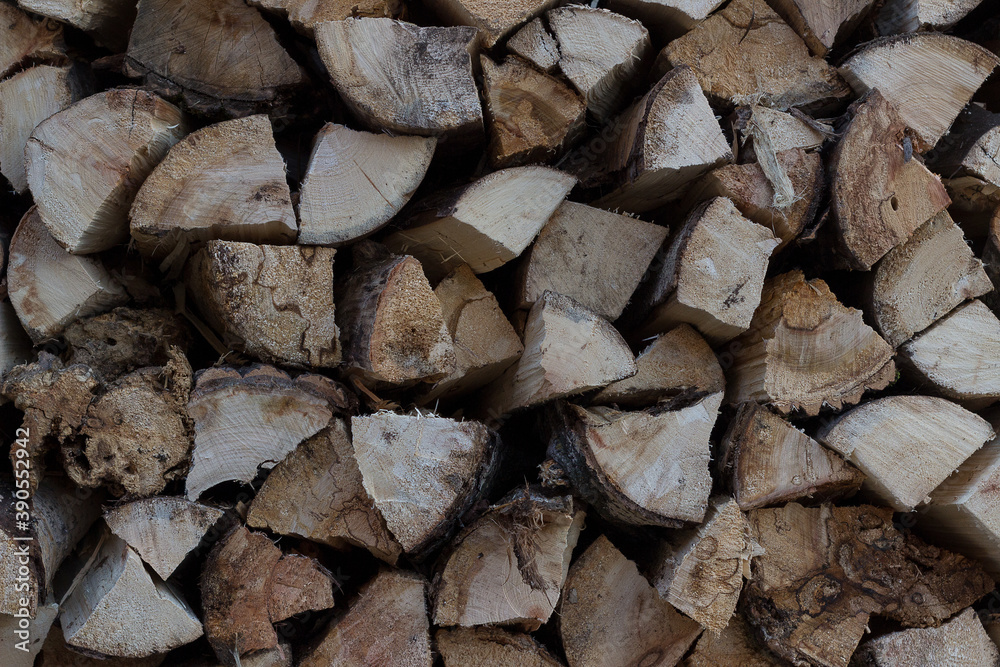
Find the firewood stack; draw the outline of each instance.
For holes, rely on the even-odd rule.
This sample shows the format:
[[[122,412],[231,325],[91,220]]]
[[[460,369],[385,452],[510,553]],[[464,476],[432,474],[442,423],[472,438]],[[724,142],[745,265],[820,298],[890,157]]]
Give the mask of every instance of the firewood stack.
[[[0,665],[493,667],[1000,666],[1000,210],[1000,11],[993,0],[612,0],[583,4],[542,0],[0,0],[0,267],[0,438],[10,454],[0,468]]]

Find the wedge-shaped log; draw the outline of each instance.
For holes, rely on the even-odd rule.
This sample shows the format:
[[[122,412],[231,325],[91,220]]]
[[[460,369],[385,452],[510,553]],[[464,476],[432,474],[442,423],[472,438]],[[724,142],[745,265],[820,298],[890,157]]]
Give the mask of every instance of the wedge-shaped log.
[[[797,148],[810,151],[820,147],[825,141],[833,136],[833,128],[804,114],[787,112],[757,105],[739,108],[734,115],[733,130],[742,133],[744,143],[749,139],[753,145],[761,140],[765,141],[769,149],[776,154]]]
[[[824,57],[836,45],[843,43],[860,24],[868,18],[875,3],[871,0],[847,0],[839,2],[813,2],[809,0],[774,0],[768,4],[803,38],[815,56]]]
[[[0,615],[0,631],[4,635],[0,642],[0,660],[9,667],[35,667],[37,656],[47,641],[49,633],[58,634],[60,643],[65,643],[57,628],[53,633],[53,625],[59,613],[59,605],[51,595],[44,604],[39,607],[30,623],[30,630],[20,629],[20,619],[11,615]],[[43,660],[36,664],[53,665]],[[22,636],[28,637],[22,640]]]
[[[552,73],[557,69],[560,56],[558,43],[554,35],[550,33],[540,18],[536,18],[529,22],[509,39],[507,43],[507,49],[511,52],[530,62],[541,71]]]
[[[933,152],[928,155],[928,161],[935,172],[942,175],[948,185],[953,181],[973,179],[982,183],[982,187],[1000,187],[1000,167],[997,163],[998,152],[1000,152],[1000,114],[992,113],[976,104],[970,104],[960,113],[950,131],[941,139]]]
[[[888,35],[930,30],[944,32],[951,28],[980,4],[982,0],[889,0],[881,6],[875,24],[880,35]]]
[[[722,4],[722,0],[611,0],[608,4],[609,9],[639,20],[649,28],[654,37],[662,39],[671,39],[679,36],[690,30],[699,22],[705,19]]]
[[[751,629],[740,614],[735,614],[721,633],[703,632],[685,662],[685,667],[725,667],[731,665],[739,665],[743,667],[782,667],[788,664],[761,646],[753,637]]]
[[[268,10],[277,11],[284,14],[295,28],[308,36],[313,36],[317,25],[325,21],[336,21],[354,17],[376,17],[399,18],[406,13],[405,5],[399,0],[249,0],[249,4]]]
[[[70,0],[18,0],[19,6],[24,10],[66,23],[91,34],[98,43],[116,52],[122,52],[128,41],[129,30],[136,16],[135,2],[131,0],[98,0],[93,2],[81,3]]]
[[[65,44],[62,25],[39,17],[32,17],[16,8],[13,4],[4,3],[0,8],[0,25],[4,26],[0,35],[0,78],[7,78],[28,62],[58,64],[66,60]]]
[[[562,667],[563,663],[556,659],[547,649],[528,634],[510,632],[500,628],[486,626],[471,628],[440,628],[435,635],[435,644],[443,659],[446,667],[507,667],[512,664],[524,667]]]
[[[41,655],[36,667],[63,667],[68,664],[77,667],[161,667],[167,654],[157,654],[143,658],[124,658],[104,657],[100,659],[86,656],[69,648],[65,640],[63,632],[58,623],[54,624],[45,639],[42,649]]]
[[[927,665],[950,664],[967,666],[1000,664],[1000,651],[987,633],[977,612],[970,608],[936,628],[917,628],[892,632],[863,643],[856,653],[857,663],[877,667],[888,667],[898,665]]]
[[[471,26],[478,29],[482,46],[490,48],[528,20],[557,4],[557,0],[511,0],[499,4],[485,0],[429,0],[426,5],[450,24]]]

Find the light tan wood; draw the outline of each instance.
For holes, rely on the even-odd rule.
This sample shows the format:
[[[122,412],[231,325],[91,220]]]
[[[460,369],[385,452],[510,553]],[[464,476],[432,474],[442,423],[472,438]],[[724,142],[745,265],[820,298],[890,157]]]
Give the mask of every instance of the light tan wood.
[[[833,133],[833,127],[793,109],[791,113],[757,105],[743,108],[748,114],[744,124],[735,126],[742,134],[744,142],[753,139],[752,133],[765,136],[775,154],[798,148],[810,151],[820,147]]]
[[[557,0],[429,0],[426,5],[448,24],[473,26],[478,29],[481,45],[490,49],[524,23],[557,4]]]
[[[164,662],[165,654],[158,654],[143,658],[121,658],[111,657],[93,658],[74,651],[66,645],[62,630],[58,624],[54,624],[45,640],[37,667],[65,667],[70,664],[74,667],[160,667]]]
[[[268,10],[277,11],[285,15],[294,27],[308,36],[312,36],[317,25],[325,21],[343,20],[352,17],[372,17],[403,18],[407,9],[401,0],[249,0],[249,4]]]
[[[36,657],[43,647],[59,612],[59,605],[50,595],[44,604],[38,607],[34,617],[30,622],[30,629],[20,629],[20,619],[6,614],[0,616],[0,660],[9,667],[34,667]]]
[[[881,7],[875,22],[879,34],[886,35],[900,34],[929,30],[944,32],[951,28],[980,4],[982,0],[888,0]]]
[[[987,633],[976,611],[970,608],[936,628],[912,629],[892,632],[867,641],[860,646],[855,657],[857,664],[867,667],[890,667],[909,665],[915,667],[928,667],[945,664],[956,667],[969,667],[1000,664],[1000,652]]]
[[[0,8],[0,25],[4,26],[0,34],[0,78],[6,78],[13,74],[27,62],[59,64],[66,60],[65,45],[62,24],[40,17],[32,17],[16,8],[13,4],[4,3]]]
[[[480,408],[493,418],[514,410],[603,387],[615,381],[636,375],[637,368],[631,351],[613,326],[569,297],[546,291],[529,311],[524,330],[524,351],[517,363],[509,368],[501,377],[485,389],[480,399]]]
[[[298,242],[304,244],[340,246],[372,234],[390,221],[408,201],[423,179],[433,156],[438,141],[432,137],[397,136],[358,131],[339,124],[327,123],[317,132],[306,173],[301,184],[298,208],[301,224]]]
[[[646,658],[664,665],[675,665],[702,631],[699,625],[675,611],[639,573],[634,563],[629,560],[602,535],[579,557],[570,570],[559,609],[560,619],[559,628],[569,667],[595,667],[609,665],[639,665]]]
[[[873,0],[848,0],[844,1],[832,0],[773,0],[770,4],[774,9],[804,40],[814,55],[823,57],[836,45],[843,43],[860,24],[868,19],[874,4]]]
[[[865,478],[863,473],[834,452],[826,448],[766,407],[753,403],[744,403],[739,408],[721,442],[717,468],[743,511],[795,501],[802,503],[818,502],[853,495],[860,487]]]
[[[129,29],[136,16],[135,4],[129,0],[99,0],[83,3],[72,0],[17,0],[19,6],[27,11],[66,23],[76,28],[92,34],[98,43],[117,52],[123,50],[128,41]]]
[[[506,46],[510,52],[519,56],[530,62],[543,72],[552,73],[558,66],[560,57],[558,41],[548,30],[540,18],[535,18],[515,33],[508,41]]]
[[[187,133],[187,118],[177,107],[148,92],[130,89],[115,89],[88,97],[43,121],[33,130],[25,148],[25,163],[28,183],[41,218],[57,241],[71,252],[83,254],[105,250],[128,239],[128,211],[140,185],[171,147]]]
[[[653,36],[662,39],[670,39],[678,37],[691,29],[699,22],[705,19],[722,4],[723,0],[611,0],[608,4],[609,9],[639,20],[650,29]]]
[[[16,366],[30,361],[32,357],[32,344],[23,327],[14,308],[6,298],[0,301],[0,380],[2,380],[5,374]]]
[[[545,166],[527,166],[506,169],[491,173],[466,186],[439,194],[417,203],[418,210],[409,217],[406,228],[393,233],[383,240],[392,252],[412,255],[419,259],[429,277],[440,278],[465,263],[477,273],[489,272],[518,257],[525,250],[576,183],[576,179],[565,172]]]
[[[435,635],[435,644],[443,659],[445,667],[507,667],[512,664],[522,667],[562,667],[562,663],[558,660],[544,647],[527,634],[508,632],[502,628],[487,627],[469,628],[440,628]]]
[[[388,18],[349,18],[343,21],[327,22],[316,26],[316,37],[320,55],[341,97],[357,118],[370,127],[395,133],[440,137],[439,150],[458,151],[472,147],[480,142],[484,132],[483,115],[472,71],[472,54],[475,50],[477,29],[469,27],[421,27]]]
[[[765,282],[760,306],[754,316],[750,330],[732,344],[733,363],[728,376],[726,401],[731,404],[752,401],[770,404],[783,414],[798,411],[815,416],[824,406],[836,409],[859,402],[865,391],[882,389],[896,379],[892,348],[864,323],[861,311],[843,306],[824,281],[817,279],[807,281],[799,270],[773,277]]]
[[[913,395],[900,395],[873,400],[849,411],[820,431],[816,436],[822,443],[838,452],[866,474],[864,489],[886,504],[900,511],[910,511],[927,500],[930,493],[979,448],[994,436],[992,426],[979,416],[944,398]]]
[[[879,39],[867,44],[843,63],[838,69],[858,95],[877,88],[899,113],[900,119],[916,133],[916,151],[922,152],[934,146],[947,131],[961,110],[1000,61],[998,57],[980,46],[953,36],[936,33],[919,33]]]
[[[984,190],[983,199],[992,199],[1000,182],[1000,167],[995,160],[1000,149],[1000,114],[994,114],[974,103],[969,105],[960,113],[951,129],[939,142],[929,159],[932,168],[943,177],[950,191],[964,192],[973,190],[975,183]]]
[[[780,660],[776,656],[760,646],[752,636],[750,628],[741,615],[737,614],[732,617],[729,623],[721,633],[704,632],[698,640],[694,649],[682,664],[686,667],[731,667],[736,664],[742,667],[781,667],[786,663]]]

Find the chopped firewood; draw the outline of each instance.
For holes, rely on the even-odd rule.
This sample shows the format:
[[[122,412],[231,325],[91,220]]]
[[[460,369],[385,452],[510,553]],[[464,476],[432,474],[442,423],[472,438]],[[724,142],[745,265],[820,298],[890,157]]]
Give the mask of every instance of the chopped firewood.
[[[304,442],[273,469],[251,503],[247,520],[248,526],[267,529],[275,533],[300,537],[337,548],[355,545],[367,549],[384,561],[395,564],[402,550],[387,530],[384,519],[365,489],[352,444],[342,420],[335,419],[330,426]],[[294,497],[295,503],[287,502]]]
[[[137,553],[116,535],[105,535],[92,559],[93,564],[62,604],[61,623],[67,645],[86,652],[115,657],[140,658],[166,652],[195,640],[203,634],[202,624],[177,590],[146,569]]]
[[[420,262],[408,255],[391,255],[376,244],[363,244],[354,247],[355,270],[336,284],[337,324],[341,334],[343,360],[349,369],[357,371],[370,380],[395,384],[404,384],[423,379],[436,380],[448,375],[456,369],[454,346],[445,323],[440,302],[431,289]]]
[[[562,153],[562,149],[576,140],[585,130],[586,105],[580,96],[556,77],[536,70],[526,62],[512,55],[499,65],[484,55],[481,58],[490,139],[489,150],[490,163],[495,169],[553,160]]]
[[[741,615],[737,614],[732,617],[722,633],[704,632],[698,640],[692,653],[689,654],[684,663],[684,667],[732,667],[737,665],[741,667],[780,667],[787,664],[759,645],[751,634],[751,630]]]
[[[256,9],[239,0],[140,0],[125,59],[125,70],[129,75],[143,78],[146,85],[167,96],[182,98],[186,106],[201,113],[241,116],[272,107],[307,80],[303,71],[282,47],[274,30]]]
[[[87,656],[73,650],[66,644],[62,629],[55,623],[49,632],[42,647],[41,656],[36,667],[113,667],[161,667],[167,654],[159,654],[142,658],[120,658],[103,656],[99,659]],[[251,667],[248,663],[244,662],[244,667]],[[200,667],[217,667],[214,663],[210,666]]]
[[[619,317],[667,235],[668,228],[574,202],[564,202],[543,227],[520,268],[518,291],[519,308],[530,308],[547,289],[573,298],[599,315],[611,321]]]
[[[858,402],[865,391],[883,389],[895,380],[895,366],[892,360],[893,349],[864,322],[861,311],[843,306],[824,281],[817,279],[807,281],[801,271],[792,271],[766,281],[759,308],[755,314],[749,331],[735,341],[732,347],[733,363],[728,376],[727,402],[733,404],[749,401],[768,403],[784,414],[799,410],[808,415],[816,415],[825,405],[836,410]]]
[[[865,642],[859,647],[852,663],[862,667],[899,667],[903,665],[914,667],[931,667],[937,665],[950,665],[956,667],[974,667],[1000,664],[1000,651],[985,630],[977,612],[970,608],[936,628],[911,629],[893,632]]]
[[[639,20],[650,29],[654,36],[663,39],[672,39],[680,36],[695,27],[696,24],[704,20],[722,4],[725,0],[611,0],[608,4],[609,9]]]
[[[676,665],[701,632],[701,626],[678,613],[642,576],[634,563],[626,558],[602,534],[575,562],[569,572],[559,609],[559,631],[570,667],[589,667],[650,664]]]
[[[725,379],[718,360],[705,340],[690,325],[682,324],[655,339],[647,348],[636,357],[637,373],[633,376],[608,385],[590,400],[593,405],[616,405],[627,408],[647,407],[661,401],[696,396],[704,393],[712,394],[724,391]]]
[[[822,0],[818,1],[802,0],[773,0],[771,4],[775,10],[803,39],[815,56],[824,57],[834,46],[843,42],[867,18],[876,3],[872,0]]]
[[[935,33],[919,33],[882,38],[864,45],[840,66],[839,70],[858,95],[876,88],[896,110],[902,122],[915,132],[914,150],[921,153],[933,147],[949,128],[962,109],[1000,61],[998,57],[981,46],[950,35]]]
[[[292,380],[287,374],[273,367],[256,365],[242,368],[221,367],[199,371],[187,408],[194,425],[194,446],[186,487],[188,499],[195,500],[206,490],[222,481],[236,480],[248,483],[253,480],[260,468],[271,468],[283,460],[300,442],[314,435],[327,425],[333,415],[349,411],[352,400],[341,385],[323,376],[304,374]]]
[[[723,106],[760,104],[780,109],[803,106],[809,108],[825,108],[850,95],[850,89],[834,69],[821,58],[811,55],[803,39],[766,4],[752,0],[737,0],[694,27],[690,32],[668,44],[658,57],[658,70],[685,65],[692,67],[708,97]]]
[[[866,474],[864,489],[898,511],[909,511],[927,500],[929,494],[971,455],[995,435],[989,423],[977,415],[943,398],[912,395],[900,395],[873,400],[848,411],[822,430],[817,436],[822,443],[838,452]]]
[[[249,0],[249,4],[268,10],[276,10],[285,14],[292,25],[305,34],[312,36],[317,25],[325,21],[338,21],[353,17],[373,17],[402,18],[406,11],[402,0]]]
[[[9,3],[2,3],[0,7],[0,43],[0,78],[4,79],[15,73],[27,64],[46,63],[59,64],[66,60],[63,26],[59,23],[28,15]]]
[[[433,663],[426,602],[427,582],[417,573],[395,570],[383,570],[362,589],[343,617],[331,623],[321,634],[318,642],[298,661],[298,667],[327,667],[333,664],[356,665],[392,665],[400,667],[431,667]]]
[[[951,28],[980,4],[983,0],[887,0],[881,7],[875,22],[879,34],[886,35],[900,34],[931,30],[943,32]]]
[[[967,299],[981,296],[992,290],[992,285],[980,260],[975,257],[962,232],[945,210],[918,228],[908,240],[892,249],[876,265],[870,288],[871,317],[875,325],[887,342],[897,347],[925,329]]]
[[[941,139],[933,152],[928,155],[928,160],[934,170],[946,179],[946,186],[953,180],[968,178],[983,182],[984,186],[1000,187],[1000,166],[996,161],[996,155],[1000,147],[1000,114],[994,114],[975,104],[969,104],[959,115],[950,131]]]
[[[961,556],[927,544],[911,534],[900,533],[894,525],[892,509],[867,506],[805,508],[793,502],[781,508],[752,510],[749,515],[753,536],[765,552],[753,561],[753,576],[745,587],[742,610],[768,648],[779,656],[794,663],[845,667],[867,628],[870,616],[875,613],[895,620],[907,627],[935,626],[992,590],[995,583],[977,564]]]
[[[498,417],[514,410],[603,387],[612,382],[636,375],[637,369],[633,355],[622,337],[612,325],[571,298],[552,292],[544,292],[528,313],[524,331],[524,351],[517,363],[509,368],[500,378],[486,388],[480,399],[480,406],[491,416]]]
[[[837,454],[827,449],[766,407],[753,403],[744,403],[739,408],[722,440],[718,468],[743,511],[791,502],[816,502],[853,495],[864,481],[864,474]]]
[[[686,67],[678,67],[669,72],[640,100],[610,125],[613,139],[609,143],[608,154],[599,156],[601,164],[591,164],[590,169],[595,181],[607,180],[610,191],[593,204],[603,208],[641,213],[652,210],[681,197],[685,186],[703,173],[733,159],[730,148],[692,70]],[[589,152],[585,151],[571,156],[573,162],[586,164]]]
[[[661,595],[677,609],[713,632],[718,633],[725,629],[736,609],[745,574],[749,574],[750,560],[760,553],[750,541],[750,527],[738,504],[730,498],[719,496],[712,499],[702,525],[696,528],[673,535],[657,559],[651,581]]]
[[[278,637],[273,625],[298,613],[331,608],[334,604],[332,575],[312,559],[301,555],[285,554],[264,534],[252,532],[239,525],[212,548],[206,560],[200,580],[206,637],[220,660],[227,664],[235,664],[243,654],[278,647]]]
[[[178,497],[154,497],[111,507],[104,512],[105,521],[113,533],[123,540],[164,580],[168,579],[190,551],[197,547],[203,536],[224,515],[221,510],[203,505]]]
[[[179,109],[149,92],[131,89],[115,89],[88,97],[42,121],[33,131],[25,146],[27,181],[42,220],[59,243],[73,253],[85,254],[108,249],[128,239],[128,211],[142,182],[173,145],[187,133],[187,119]]]
[[[9,301],[5,299],[0,302],[0,381],[4,378],[5,374],[16,366],[26,363],[32,358],[32,346],[31,341],[24,330],[14,308]]]
[[[434,137],[395,136],[353,130],[343,125],[328,123],[316,135],[307,170],[302,182],[298,207],[301,223],[298,243],[305,244],[340,246],[370,235],[386,224],[408,201],[423,179],[433,157],[437,141]]]
[[[497,3],[490,0],[428,0],[425,4],[441,18],[450,24],[471,26],[479,29],[481,46],[491,48],[522,24],[558,3],[557,0],[507,0],[501,3]]]
[[[734,129],[741,132],[744,142],[755,137],[766,137],[772,151],[776,154],[797,148],[810,151],[820,147],[826,139],[833,136],[833,128],[794,110],[796,114],[780,111],[766,107],[757,105],[750,107],[743,107],[737,111]]]
[[[701,522],[707,510],[712,483],[709,468],[711,446],[709,440],[722,399],[722,392],[709,395],[689,407],[674,409],[668,404],[640,411],[624,412],[604,407],[583,408],[575,405],[561,405],[554,411],[548,455],[558,463],[572,482],[574,489],[589,503],[609,519],[631,524],[680,527],[684,521]]]
[[[500,628],[486,626],[471,628],[440,628],[435,635],[435,644],[443,659],[445,667],[508,667],[515,665],[522,667],[562,667],[562,663],[558,660],[544,647],[527,634],[509,632]]]
[[[99,258],[70,254],[52,238],[36,207],[32,207],[21,220],[11,242],[7,278],[8,296],[25,330],[36,344],[60,334],[65,327],[79,318],[103,312],[126,302],[128,297],[120,282],[107,271]]]
[[[530,62],[543,72],[552,73],[557,69],[560,57],[558,41],[548,30],[540,18],[536,18],[529,22],[509,39],[507,43],[507,48],[510,52],[519,56]]]
[[[769,258],[779,242],[768,229],[743,217],[730,199],[716,196],[697,207],[674,237],[662,265],[636,295],[636,306],[648,313],[638,332],[639,336],[656,335],[682,323],[692,324],[712,345],[728,341],[748,329],[760,300]]]
[[[320,23],[315,30],[319,53],[336,89],[359,120],[374,129],[395,133],[440,137],[439,149],[463,150],[480,144],[484,131],[482,108],[472,69],[472,54],[476,47],[477,29],[470,27],[422,27],[388,18],[349,18],[345,20]]]
[[[454,342],[456,369],[452,374],[436,383],[420,399],[421,403],[428,404],[439,399],[447,399],[470,393],[493,381],[518,360],[523,350],[520,339],[501,309],[495,296],[487,290],[468,266],[463,265],[438,284],[434,291],[441,304],[444,321]]]
[[[24,10],[66,23],[76,28],[92,34],[96,41],[117,53],[124,49],[128,42],[129,31],[136,16],[135,2],[131,0],[99,0],[83,3],[72,0],[17,0],[20,7]]]
[[[206,240],[217,239],[281,244],[295,242],[297,227],[286,178],[284,161],[275,147],[270,121],[262,114],[211,125],[194,132],[176,144],[139,189],[130,213],[130,230],[139,250],[146,256],[162,260],[173,254],[180,256],[175,262],[181,266],[189,251],[197,250]]]
[[[479,422],[458,422],[447,418],[399,415],[387,411],[351,419],[353,449],[366,491],[385,520],[385,524],[406,553],[418,559],[448,538],[457,520],[487,493],[495,475],[499,452],[499,438],[495,432]]]
[[[531,488],[518,490],[508,495],[457,537],[436,582],[433,622],[439,626],[516,625],[534,631],[548,621],[556,606],[586,514],[574,505],[572,496],[548,497]]]
[[[37,608],[34,618],[30,620],[30,629],[21,629],[19,618],[9,615],[0,615],[0,661],[7,667],[35,667],[36,657],[43,647],[59,612],[59,605],[50,594],[45,603]],[[75,663],[63,662],[64,665],[72,664],[77,667]],[[62,643],[61,633],[57,633]],[[88,664],[81,667],[90,667]]]
[[[518,257],[530,244],[576,183],[576,179],[568,174],[546,166],[511,167],[492,173],[466,186],[437,195],[416,204],[419,209],[408,218],[407,227],[388,236],[384,242],[392,251],[412,255],[418,259],[429,276],[438,279],[465,263],[477,273],[489,272]]]

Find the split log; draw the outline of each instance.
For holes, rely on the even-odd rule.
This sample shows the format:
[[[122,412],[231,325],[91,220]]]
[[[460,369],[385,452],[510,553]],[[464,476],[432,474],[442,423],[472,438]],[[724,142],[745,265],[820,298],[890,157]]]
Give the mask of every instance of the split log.
[[[339,333],[336,323],[333,293],[333,269],[335,250],[326,247],[260,245],[231,241],[210,241],[189,263],[186,280],[189,292],[206,322],[222,335],[227,346],[268,362],[310,367],[336,367],[341,361]]]
[[[704,20],[722,4],[724,0],[641,0],[611,0],[608,4],[609,9],[639,20],[659,39],[672,39],[680,36],[695,27],[695,25]]]
[[[115,89],[88,97],[43,121],[34,129],[24,149],[27,178],[40,217],[56,240],[71,252],[83,254],[105,250],[128,239],[128,212],[139,186],[172,146],[187,133],[187,119],[179,109],[149,92],[131,89]]]
[[[27,64],[45,63],[60,64],[67,59],[62,25],[54,21],[50,21],[40,17],[32,17],[16,8],[13,4],[4,3],[0,8],[0,23],[3,27],[0,31],[0,80],[9,77]]]
[[[447,418],[398,415],[387,411],[371,415],[351,418],[352,444],[365,490],[385,520],[385,524],[406,553],[418,560],[449,538],[456,521],[489,492],[499,458],[500,439],[495,432],[478,422],[457,422]]]
[[[36,344],[55,336],[76,319],[108,310],[127,301],[128,297],[121,283],[106,270],[99,258],[71,255],[51,236],[36,207],[32,207],[23,217],[11,241],[8,267],[6,272],[8,296],[26,332]]]
[[[276,10],[285,14],[292,25],[301,32],[311,37],[317,25],[325,21],[338,21],[353,17],[370,17],[403,18],[406,8],[401,0],[249,0],[249,4],[268,10]]]
[[[729,623],[721,633],[704,632],[698,640],[693,650],[686,659],[683,667],[731,667],[735,665],[742,667],[782,667],[787,664],[759,645],[751,634],[751,630],[741,615],[737,614],[732,617]]]
[[[1000,61],[998,57],[981,46],[950,35],[935,33],[918,33],[882,38],[864,45],[840,66],[839,71],[858,95],[876,88],[898,112],[900,119],[916,133],[914,150],[921,153],[933,147],[947,131],[962,109]]]
[[[705,340],[690,325],[682,324],[659,336],[642,352],[636,357],[637,372],[634,376],[612,383],[600,391],[591,399],[591,403],[597,405],[615,405],[627,408],[645,407],[660,402],[689,399],[702,394],[712,394],[725,391],[725,379],[717,358]]]
[[[32,343],[21,324],[16,311],[9,301],[0,299],[0,381],[2,381],[7,372],[19,365],[29,362],[32,357]]]
[[[435,635],[435,644],[443,659],[445,667],[508,667],[513,664],[522,667],[562,667],[562,663],[558,660],[544,647],[527,634],[508,632],[502,628],[486,627],[469,628],[440,628]]]
[[[550,33],[540,18],[535,18],[514,34],[508,41],[506,47],[510,52],[519,56],[530,62],[543,72],[552,73],[557,69],[559,62],[559,45],[554,35]]]
[[[571,496],[547,497],[530,487],[511,493],[485,513],[452,542],[451,550],[436,582],[432,620],[437,626],[516,625],[532,632],[548,621],[555,608],[568,572],[571,558],[586,514],[575,505]]]
[[[91,34],[97,43],[110,49],[114,52],[121,52],[127,46],[129,31],[136,16],[135,3],[131,0],[99,0],[94,2],[80,3],[73,0],[17,0],[20,7],[24,10],[63,22]]]
[[[594,667],[608,665],[641,665],[645,659],[650,664],[676,665],[701,632],[700,625],[676,612],[642,576],[633,562],[627,559],[602,535],[574,562],[567,579],[559,609],[560,621],[559,628],[569,667]]]
[[[482,109],[472,70],[472,54],[476,48],[477,29],[469,27],[421,27],[388,18],[350,18],[318,24],[315,31],[319,53],[331,77],[334,86],[356,117],[371,128],[401,134],[439,137],[439,148],[454,152],[474,147],[481,142],[484,130]]]
[[[517,409],[538,405],[549,401],[603,387],[613,382],[636,374],[637,368],[630,349],[613,326],[569,297],[546,291],[529,311],[524,331],[524,350],[518,362],[484,390],[479,402],[482,409],[492,416],[497,417]]]
[[[995,435],[989,423],[977,415],[943,398],[912,395],[903,395],[876,399],[851,410],[817,433],[818,440],[839,453],[866,474],[864,488],[882,502],[900,511],[910,511],[927,500],[929,494],[980,447]]]
[[[103,656],[99,659],[87,656],[70,649],[66,644],[62,629],[56,623],[52,627],[45,640],[37,667],[161,667],[167,654],[158,654],[143,658],[119,658]],[[245,662],[243,667],[250,667]]]
[[[490,143],[488,148],[490,164],[496,169],[554,160],[585,131],[586,104],[580,96],[556,77],[536,70],[516,56],[509,57],[499,65],[484,55],[481,59]]]
[[[920,31],[931,31],[946,32],[980,4],[983,0],[952,0],[945,2],[941,0],[888,0],[881,7],[875,22],[879,34],[884,35],[904,34]]]
[[[557,4],[557,0],[510,0],[500,4],[486,0],[429,0],[426,5],[449,24],[470,26],[478,28],[481,46],[491,48],[524,23]]]
[[[850,0],[841,2],[798,0],[774,0],[770,3],[774,9],[803,39],[816,56],[823,57],[837,45],[841,44],[863,22],[868,19],[875,2],[871,0]]]
[[[211,487],[224,481],[237,480],[249,484],[261,468],[271,468],[282,461],[300,442],[314,435],[327,425],[333,415],[350,411],[354,399],[337,383],[322,376],[305,374],[293,379],[274,367],[257,365],[243,368],[221,367],[199,371],[187,408],[194,425],[194,446],[186,486],[188,500],[194,500]]]
[[[623,412],[604,407],[584,408],[573,405],[560,405],[553,416],[548,454],[566,473],[578,493],[608,519],[636,525],[652,525],[676,528],[686,522],[702,522],[707,510],[712,484],[709,468],[711,447],[710,437],[723,395],[716,392],[689,407],[674,409],[667,405],[631,412]]]
[[[437,142],[435,138],[401,136],[355,131],[343,125],[328,123],[316,135],[307,170],[301,184],[298,208],[301,224],[298,243],[305,244],[340,246],[370,235],[385,225],[409,200],[422,181],[432,159]]]
[[[860,646],[852,663],[862,667],[893,667],[903,665],[930,667],[934,665],[973,666],[1000,664],[1000,652],[985,630],[977,612],[970,608],[937,628],[912,629],[892,632],[867,641]]]
[[[270,120],[262,114],[211,125],[193,132],[175,145],[139,189],[129,215],[131,235],[142,255],[158,260],[171,259],[160,266],[167,270],[174,264],[181,266],[189,253],[197,250],[205,242],[212,239],[282,244],[295,242],[297,226],[286,179],[284,161],[275,146]]]
[[[545,166],[527,166],[501,170],[487,175],[469,185],[437,195],[416,204],[418,208],[408,219],[406,228],[389,235],[383,242],[394,252],[409,254],[420,260],[426,273],[434,280],[467,263],[476,273],[484,273],[497,268],[519,256],[531,243],[576,183],[575,178],[561,171]]]
[[[219,659],[225,664],[238,664],[240,656],[256,651],[272,649],[278,647],[278,637],[272,625],[301,612],[327,609],[334,606],[332,575],[312,559],[301,555],[285,554],[264,534],[252,532],[239,525],[212,548],[205,562],[200,579],[205,635]]]
[[[739,408],[722,440],[718,468],[743,511],[797,501],[801,503],[818,502],[853,495],[864,481],[864,474],[837,454],[827,449],[766,407],[751,403],[744,403]]]
[[[955,180],[970,178],[983,182],[984,187],[1000,187],[1000,165],[996,163],[997,154],[1000,149],[1000,114],[994,114],[975,104],[970,104],[960,113],[950,131],[939,142],[933,152],[928,155],[928,160],[934,170],[945,178],[948,185]]]
[[[819,148],[828,138],[832,138],[834,134],[832,126],[820,122],[794,109],[795,114],[757,105],[742,108],[736,110],[733,130],[741,133],[744,143],[749,141],[752,145],[755,141],[763,138],[769,146],[770,150],[776,154],[797,148],[809,151]]]
[[[726,401],[730,404],[752,401],[770,404],[783,414],[798,411],[815,416],[824,407],[838,409],[858,402],[865,391],[883,389],[896,379],[892,348],[864,323],[861,311],[842,306],[824,281],[817,279],[807,281],[800,271],[792,271],[765,281],[760,306],[754,316],[750,330],[731,344],[732,364],[728,380]]]
[[[168,579],[189,553],[197,547],[202,538],[224,514],[221,510],[189,501],[178,497],[154,497],[111,507],[104,512],[104,520],[115,535],[123,540],[164,580]]]
[[[565,295],[612,322],[619,317],[667,235],[668,228],[584,205],[569,201],[562,203],[542,229],[520,267],[517,294],[519,308],[529,309],[547,289]]]
[[[657,71],[682,65],[691,66],[705,92],[713,102],[724,106],[760,104],[780,109],[799,107],[818,109],[828,108],[850,95],[850,89],[834,69],[821,58],[811,55],[803,39],[765,3],[758,3],[753,0],[737,0],[693,28],[690,32],[668,44],[658,57]]]
[[[316,644],[308,650],[298,663],[298,667],[327,667],[332,664],[389,664],[401,667],[431,667],[433,663],[426,598],[427,582],[417,573],[395,570],[383,570],[361,590],[343,617],[329,625],[321,634]]]
[[[30,620],[30,627],[27,631],[20,628],[20,619],[7,615],[0,615],[0,659],[6,667],[35,667],[36,657],[43,647],[59,612],[59,605],[50,594],[44,605],[38,606],[34,618]]]
[[[181,97],[188,108],[207,115],[243,116],[280,105],[289,94],[306,82],[305,74],[280,44],[273,29],[255,8],[250,7],[241,0],[139,0],[138,15],[132,29],[125,61],[125,72],[131,76],[142,77],[146,85],[169,97]]]
[[[648,313],[636,334],[642,337],[658,334],[682,323],[692,324],[712,345],[728,341],[748,329],[760,299],[770,256],[779,243],[768,229],[744,218],[729,199],[716,197],[697,207],[674,237],[667,251],[663,264],[640,290],[634,301],[635,307]]]
[[[329,426],[301,444],[272,470],[250,505],[247,522],[250,527],[267,529],[278,534],[299,537],[340,549],[353,545],[367,549],[377,557],[390,564],[395,564],[402,550],[388,531],[384,519],[365,489],[350,437],[342,420],[336,418]]]
[[[746,585],[741,609],[769,649],[780,657],[798,664],[815,664],[845,667],[867,628],[870,616],[875,613],[897,621],[906,627],[936,626],[992,589],[995,583],[977,564],[958,555],[927,544],[909,533],[904,535],[894,527],[892,509],[868,506],[804,508],[793,502],[781,508],[755,510],[748,513],[754,538],[765,551],[753,561],[753,577]]]
[[[870,314],[875,325],[886,341],[895,347],[900,346],[966,300],[984,295],[993,288],[981,261],[976,259],[962,232],[945,210],[918,228],[908,240],[889,251],[876,265],[869,287]]]

